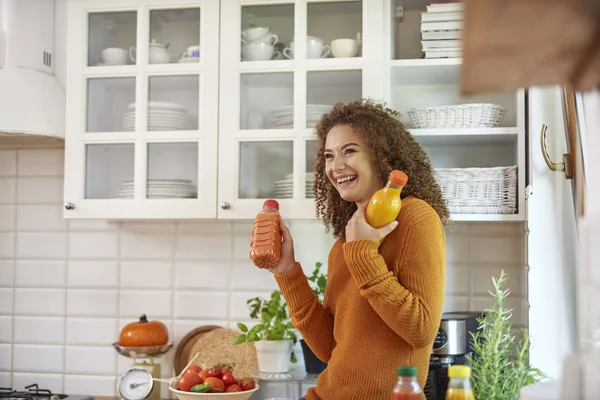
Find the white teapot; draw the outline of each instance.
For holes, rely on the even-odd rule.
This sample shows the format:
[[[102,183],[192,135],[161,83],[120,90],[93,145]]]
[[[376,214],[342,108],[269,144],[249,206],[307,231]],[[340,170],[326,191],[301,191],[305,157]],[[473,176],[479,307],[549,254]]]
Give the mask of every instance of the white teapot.
[[[153,38],[152,41],[149,45],[149,64],[160,64],[169,63],[171,60],[171,54],[167,50],[167,46],[163,45],[159,43]],[[135,47],[131,47],[129,51],[130,57],[135,63]]]

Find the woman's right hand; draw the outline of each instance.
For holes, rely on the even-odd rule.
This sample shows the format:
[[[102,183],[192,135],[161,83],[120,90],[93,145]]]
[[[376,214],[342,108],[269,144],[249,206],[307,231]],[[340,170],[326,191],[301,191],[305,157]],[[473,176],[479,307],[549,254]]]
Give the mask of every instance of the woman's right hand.
[[[281,252],[280,263],[275,267],[270,269],[271,272],[275,274],[281,274],[289,272],[295,267],[296,263],[294,253],[294,249],[293,240],[289,231],[284,222],[282,218],[280,218],[280,229],[283,239]]]

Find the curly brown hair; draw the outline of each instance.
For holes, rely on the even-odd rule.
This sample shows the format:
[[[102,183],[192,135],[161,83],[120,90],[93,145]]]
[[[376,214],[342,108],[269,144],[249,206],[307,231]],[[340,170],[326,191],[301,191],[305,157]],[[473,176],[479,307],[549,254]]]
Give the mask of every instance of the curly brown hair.
[[[357,208],[355,203],[343,200],[326,175],[324,150],[328,132],[336,125],[349,125],[358,136],[371,148],[372,154],[377,155],[372,162],[382,186],[386,183],[392,169],[403,170],[409,177],[407,185],[403,188],[401,197],[414,196],[426,202],[436,211],[445,226],[449,219],[449,212],[440,188],[435,179],[429,158],[422,148],[399,120],[399,113],[386,107],[386,105],[369,99],[363,99],[346,104],[336,103],[330,112],[323,115],[316,127],[316,133],[321,145],[316,156],[314,192],[315,196],[317,217],[322,219],[328,232],[332,226],[335,237],[345,237],[345,227]]]

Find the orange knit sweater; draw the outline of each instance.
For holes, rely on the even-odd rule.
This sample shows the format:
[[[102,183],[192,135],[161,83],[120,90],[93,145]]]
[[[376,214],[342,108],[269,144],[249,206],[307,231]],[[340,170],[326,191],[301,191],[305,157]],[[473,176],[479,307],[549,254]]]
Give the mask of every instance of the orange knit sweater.
[[[408,197],[402,200],[402,208],[398,218],[399,226],[380,243],[370,240],[360,240],[347,243],[341,239],[335,243],[329,255],[327,285],[322,306],[314,295],[299,264],[289,273],[274,276],[289,306],[293,323],[317,357],[329,364],[320,375],[316,387],[310,388],[304,396],[309,400],[390,400],[396,379],[396,367],[409,364],[418,368],[418,380],[423,388],[427,377],[430,352],[441,320],[445,285],[445,234],[438,215],[426,202],[413,197]]]

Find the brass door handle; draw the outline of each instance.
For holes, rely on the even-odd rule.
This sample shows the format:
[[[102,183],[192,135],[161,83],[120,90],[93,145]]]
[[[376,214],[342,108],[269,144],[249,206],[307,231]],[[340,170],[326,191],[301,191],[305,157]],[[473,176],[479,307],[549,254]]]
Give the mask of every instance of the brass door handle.
[[[573,179],[572,158],[570,153],[563,154],[563,162],[557,163],[553,162],[550,157],[548,153],[546,144],[547,130],[547,126],[542,124],[541,136],[540,140],[541,142],[541,146],[542,154],[546,163],[550,170],[564,172],[566,179]]]

